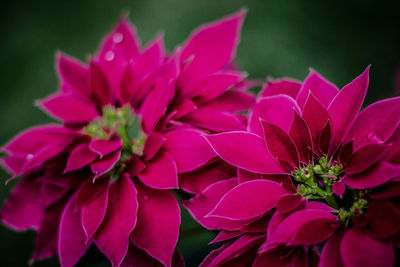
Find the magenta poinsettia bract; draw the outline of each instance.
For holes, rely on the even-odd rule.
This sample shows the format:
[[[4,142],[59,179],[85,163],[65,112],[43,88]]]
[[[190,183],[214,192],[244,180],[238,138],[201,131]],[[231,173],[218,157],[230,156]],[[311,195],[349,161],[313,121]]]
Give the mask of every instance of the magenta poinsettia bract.
[[[61,123],[34,127],[20,134],[3,147],[2,165],[14,175],[9,180],[22,176],[0,212],[2,223],[18,231],[33,229],[37,232],[32,262],[57,255],[63,267],[75,266],[91,245],[97,247],[110,261],[113,266],[183,266],[184,262],[176,247],[181,219],[175,192],[184,191],[182,204],[204,228],[221,231],[211,243],[225,242],[204,259],[200,266],[318,266],[323,267],[394,266],[400,244],[400,97],[381,100],[361,110],[369,83],[369,67],[359,76],[340,90],[313,69],[302,83],[293,79],[268,80],[257,98],[246,91],[257,83],[246,79],[233,62],[245,11],[239,12],[198,28],[182,45],[169,52],[164,49],[162,36],[158,36],[143,49],[133,27],[125,17],[104,39],[98,51],[85,63],[61,53],[57,54],[56,70],[60,80],[59,90],[54,94],[37,102],[38,106]]]
[[[393,266],[400,239],[400,207],[398,202],[400,195],[400,97],[378,101],[360,111],[369,83],[369,66],[362,74],[340,90],[312,69],[303,83],[289,79],[268,81],[251,112],[247,131],[231,131],[205,136],[209,143],[222,159],[238,168],[236,176],[213,184],[203,190],[200,194],[184,203],[195,218],[206,228],[223,230],[212,242],[226,241],[221,247],[211,252],[201,266],[321,266]]]
[[[178,203],[171,189],[178,189],[181,182],[185,188],[197,188],[203,181],[190,182],[189,178],[209,169],[220,171],[215,177],[224,179],[232,168],[217,160],[214,152],[202,136],[205,133],[245,129],[248,119],[239,112],[247,110],[255,101],[255,97],[246,92],[245,75],[232,65],[245,11],[240,11],[232,15],[197,29],[185,43],[172,52],[165,52],[161,35],[145,47],[141,47],[134,28],[125,17],[102,42],[99,51],[89,58],[87,64],[58,52],[56,67],[60,82],[59,90],[55,94],[37,102],[38,106],[50,115],[64,123],[39,126],[23,132],[2,148],[7,155],[3,159],[3,165],[15,176],[23,176],[5,204],[1,212],[1,221],[15,230],[36,229],[36,248],[31,262],[58,254],[61,266],[74,266],[93,243],[109,259],[113,266],[182,266],[184,261],[175,249],[178,238],[180,222],[180,211]],[[178,174],[185,176],[180,183]]]

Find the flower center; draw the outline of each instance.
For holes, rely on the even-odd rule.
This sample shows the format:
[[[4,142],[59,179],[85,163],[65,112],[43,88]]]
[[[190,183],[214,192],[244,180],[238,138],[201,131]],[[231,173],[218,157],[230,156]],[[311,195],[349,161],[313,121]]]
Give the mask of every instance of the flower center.
[[[367,207],[368,203],[365,192],[366,191],[353,189],[344,185],[341,181],[341,179],[344,175],[343,166],[335,162],[331,162],[325,157],[321,157],[320,159],[308,164],[301,168],[295,169],[291,175],[297,184],[297,193],[310,200],[321,200],[325,202],[336,211],[339,220],[343,222],[347,225],[350,221],[351,217],[363,214]]]
[[[85,133],[93,137],[100,139],[109,139],[116,135],[120,137],[123,144],[122,156],[128,156],[129,158],[133,155],[141,155],[143,151],[144,143],[146,136],[141,130],[139,117],[135,115],[133,111],[129,105],[122,106],[124,107],[105,106],[102,111],[102,116],[90,122],[84,129]]]

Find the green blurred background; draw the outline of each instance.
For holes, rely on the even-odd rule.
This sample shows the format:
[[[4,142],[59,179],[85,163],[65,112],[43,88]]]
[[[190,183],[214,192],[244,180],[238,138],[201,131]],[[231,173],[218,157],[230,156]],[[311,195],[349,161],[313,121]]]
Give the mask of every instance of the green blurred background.
[[[21,130],[29,126],[52,121],[33,105],[35,99],[42,98],[56,90],[57,84],[54,68],[54,55],[58,49],[83,60],[97,49],[100,40],[119,19],[122,13],[129,11],[131,20],[137,28],[143,44],[147,43],[160,31],[164,32],[166,47],[170,50],[182,42],[195,27],[246,7],[248,12],[242,31],[242,36],[236,59],[242,69],[248,72],[251,78],[263,79],[267,76],[277,77],[290,76],[301,80],[306,77],[309,67],[313,67],[326,77],[341,87],[361,73],[368,64],[372,64],[370,86],[366,103],[395,94],[394,75],[400,64],[400,21],[398,1],[321,1],[315,0],[301,1],[277,0],[271,1],[207,0],[197,1],[177,0],[107,1],[103,0],[37,1],[4,1],[1,6],[0,27],[0,120],[1,124],[0,143],[4,143]],[[15,233],[0,225],[0,265],[8,267],[17,266],[26,266],[33,250],[34,232]],[[182,234],[178,246],[189,266],[196,266],[211,248],[206,246],[215,234],[202,230],[183,210]],[[110,266],[105,258],[93,248],[78,265],[82,266]],[[0,204],[2,204],[15,184],[2,185],[9,175],[0,170]],[[58,266],[57,259],[38,262],[35,266]]]

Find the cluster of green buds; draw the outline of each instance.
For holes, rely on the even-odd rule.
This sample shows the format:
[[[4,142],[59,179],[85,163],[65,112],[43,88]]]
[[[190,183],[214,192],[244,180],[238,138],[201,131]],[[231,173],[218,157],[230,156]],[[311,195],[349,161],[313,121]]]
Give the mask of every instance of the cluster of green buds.
[[[118,108],[110,105],[104,107],[102,111],[102,116],[94,120],[87,125],[84,130],[85,133],[93,137],[101,139],[107,139],[116,133],[122,140],[125,154],[141,154],[143,151],[145,136],[140,129],[140,121],[139,117],[135,115],[129,104]]]
[[[338,177],[343,171],[343,167],[338,164],[332,164],[328,161],[326,157],[321,157],[317,163],[312,163],[308,165],[301,168],[295,170],[292,174],[295,180],[299,183],[297,189],[298,193],[302,195],[308,199],[323,199],[333,208],[338,209],[338,206],[333,196],[332,187],[333,183],[339,179]]]

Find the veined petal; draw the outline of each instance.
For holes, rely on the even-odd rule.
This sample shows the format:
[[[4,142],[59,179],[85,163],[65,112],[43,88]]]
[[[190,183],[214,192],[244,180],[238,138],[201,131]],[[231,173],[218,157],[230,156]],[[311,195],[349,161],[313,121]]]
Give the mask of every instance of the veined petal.
[[[121,149],[110,154],[105,157],[94,162],[90,165],[91,170],[94,174],[94,176],[93,180],[95,180],[99,177],[111,170],[119,159],[121,154]]]
[[[385,144],[366,144],[361,147],[353,153],[351,160],[346,164],[345,169],[346,174],[352,174],[361,172],[365,170],[371,166],[375,163],[381,160],[386,153],[385,153],[390,146]]]
[[[198,127],[208,129],[217,132],[231,131],[240,130],[245,130],[246,127],[245,124],[238,115],[226,112],[225,111],[221,112],[216,112],[212,110],[208,110],[207,108],[199,108],[191,112],[182,118],[182,121],[187,122],[190,124],[198,126]]]
[[[328,112],[324,106],[320,103],[310,91],[307,99],[304,105],[302,112],[302,118],[306,123],[310,132],[311,138],[312,138],[313,150],[315,153],[318,150],[321,133],[324,128],[330,120]]]
[[[0,214],[0,218],[3,223],[13,229],[20,231],[26,230],[30,228],[39,229],[44,214],[45,208],[41,199],[38,195],[41,190],[41,184],[31,177],[27,176],[22,179],[13,190],[1,210]]]
[[[163,147],[174,159],[179,173],[193,170],[201,166],[207,162],[211,159],[215,157],[215,153],[207,142],[203,137],[201,132],[195,130],[189,129],[180,129],[169,132],[163,136],[167,139],[166,140]]]
[[[90,150],[87,144],[83,144],[76,146],[71,152],[68,158],[66,169],[65,168],[64,173],[66,173],[72,171],[77,170],[84,167],[95,160],[96,159],[98,155]]]
[[[66,88],[72,88],[73,90],[72,92],[88,97],[89,95],[89,91],[88,80],[89,76],[88,67],[83,64],[77,60],[62,53],[57,53],[56,60],[57,61],[56,66],[58,73],[61,78],[63,83],[70,85],[70,86]],[[65,93],[70,93],[69,91]]]
[[[332,100],[338,93],[339,91],[337,87],[326,79],[321,75],[311,68],[307,77],[302,84],[301,88],[297,96],[296,100],[299,106],[303,108],[310,90],[318,100],[326,109]]]
[[[118,139],[109,140],[103,139],[94,139],[90,142],[89,147],[89,148],[92,152],[97,153],[100,157],[101,158],[117,150],[122,148],[122,139],[118,138]]]
[[[227,65],[232,59],[234,55],[236,47],[239,41],[239,33],[245,13],[246,12],[242,10],[230,16],[213,23],[201,27],[194,32],[189,39],[183,46],[181,56],[181,65],[187,65],[180,77],[178,85],[182,88],[186,87],[191,82],[196,80],[202,76],[219,70]],[[209,40],[213,40],[212,44]]]
[[[377,266],[388,267],[393,266],[394,262],[394,253],[392,245],[380,242],[370,237],[369,234],[356,228],[352,228],[346,232],[342,239],[340,247],[341,257],[343,262],[346,267],[356,267],[361,266],[370,267]]]
[[[83,255],[90,246],[92,242],[87,242],[86,235],[82,226],[81,215],[81,210],[76,208],[76,198],[74,195],[69,201],[66,206],[61,216],[58,234],[58,252],[61,266],[66,267],[71,267],[75,265]]]
[[[341,259],[340,249],[340,245],[344,234],[344,230],[335,234],[327,241],[322,250],[319,266],[320,267],[345,267]]]
[[[235,166],[252,172],[268,174],[284,174],[286,173],[276,161],[272,157],[268,152],[263,139],[256,135],[248,132],[236,131],[238,132],[229,132],[206,136],[206,138],[216,153],[224,160]]]
[[[288,78],[281,78],[283,79],[273,80],[267,80],[267,81],[262,90],[260,94],[260,96],[264,97],[276,95],[281,94],[287,95],[294,99],[296,99],[296,97],[300,89],[302,84],[299,81]]]
[[[253,94],[239,91],[229,90],[217,98],[210,101],[202,106],[202,108],[215,112],[219,112],[223,111],[228,112],[233,112],[245,110],[249,109],[255,102],[255,98]]]
[[[266,180],[255,180],[243,183],[242,183],[235,187],[224,195],[211,212],[210,212],[208,216],[220,217],[235,220],[245,220],[254,218],[263,214],[275,207],[280,196],[285,192],[282,186],[278,183]]]
[[[106,75],[105,74],[98,64],[91,60],[89,69],[90,77],[89,83],[90,85],[90,93],[91,97],[98,107],[101,108],[107,104],[111,103],[113,97],[112,90]]]
[[[85,123],[90,121],[99,116],[98,112],[95,105],[84,99],[76,95],[56,94],[49,97],[44,100],[38,102],[38,104],[44,111],[58,119],[60,119],[68,123]]]
[[[367,215],[369,219],[368,222],[368,229],[372,236],[378,238],[382,238],[392,236],[397,233],[400,229],[400,211],[398,207],[393,203],[389,201],[383,200],[375,200],[368,203]]]
[[[104,179],[104,181],[98,181],[95,183],[100,183],[100,188],[98,188],[94,198],[89,202],[89,201],[84,204],[82,208],[82,225],[88,240],[90,240],[94,235],[99,228],[102,223],[106,213],[109,193],[110,189],[109,179]],[[78,196],[78,200],[79,202],[79,197],[82,193],[86,193],[81,190]],[[90,180],[88,184],[94,186]]]
[[[386,162],[380,162],[374,166],[370,169],[369,169],[364,172],[351,175],[347,175],[343,178],[343,182],[347,185],[353,188],[360,189],[366,189],[375,187],[383,184],[400,175],[400,167]]]
[[[203,103],[211,100],[221,95],[231,87],[233,86],[245,77],[245,74],[239,73],[213,73],[200,79],[186,88],[183,88],[183,93],[189,98],[194,98],[196,103]]]
[[[158,133],[152,133],[146,138],[143,151],[143,154],[146,160],[151,160],[157,153],[164,143],[165,142],[165,138],[160,134]]]
[[[137,193],[135,186],[128,175],[124,172],[118,180],[111,185],[109,194],[107,212],[102,224],[94,237],[95,243],[99,248],[110,260],[115,267],[119,266],[123,260],[128,250],[130,240],[129,238],[131,233],[136,225],[138,208]]]
[[[335,97],[329,105],[327,110],[331,119],[331,124],[333,128],[333,139],[332,137],[330,152],[334,153],[340,141],[342,141],[352,125],[361,107],[365,97],[369,83],[369,79],[368,75],[369,71],[369,67],[367,67],[365,71],[359,76],[350,83],[343,88]]]
[[[289,216],[279,224],[275,231],[268,237],[268,242],[273,243],[286,243],[288,242],[293,245],[302,245],[300,244],[308,245],[320,243],[328,238],[335,231],[336,227],[333,227],[337,221],[337,217],[329,212],[323,210],[305,209],[306,210],[301,210],[294,213]]]
[[[312,155],[313,148],[312,141],[309,129],[306,123],[303,119],[298,113],[294,111],[293,122],[291,126],[289,131],[289,135],[295,144],[299,155],[299,160],[304,163],[308,162]]]
[[[248,129],[251,132],[258,134],[259,136],[263,136],[263,130],[260,122],[260,118],[267,122],[271,123],[278,126],[288,133],[293,120],[293,111],[301,112],[294,99],[286,95],[276,95],[268,97],[261,98],[255,105],[250,116]]]
[[[166,152],[159,152],[152,160],[146,163],[146,168],[140,173],[138,175],[139,178],[145,185],[155,189],[177,189],[178,185],[177,168],[175,163],[173,157]]]
[[[172,192],[168,190],[159,190],[151,189],[139,183],[135,183],[138,190],[138,204],[139,202],[138,219],[137,224],[131,236],[131,238],[134,244],[145,251],[150,255],[164,264],[164,266],[170,267],[171,265],[172,258],[178,238],[180,221],[180,210],[177,202]]]
[[[222,229],[226,230],[233,231],[240,229],[244,226],[248,224],[252,220],[235,220],[235,221],[223,218],[215,217],[205,217],[216,205],[225,194],[237,185],[237,178],[230,178],[232,179],[222,180],[210,185],[202,192],[191,199],[182,201],[183,206],[187,208],[193,217],[204,227],[211,230]]]
[[[278,126],[275,125],[262,120],[261,119],[261,123],[263,127],[264,133],[264,138],[266,143],[270,154],[279,162],[285,162],[290,164],[293,168],[299,166],[299,157],[297,149],[293,141],[287,133]]]
[[[393,133],[400,121],[400,97],[396,97],[379,101],[369,106],[359,113],[354,122],[345,140],[348,141],[353,140],[355,150],[364,144],[371,143],[384,143]]]

